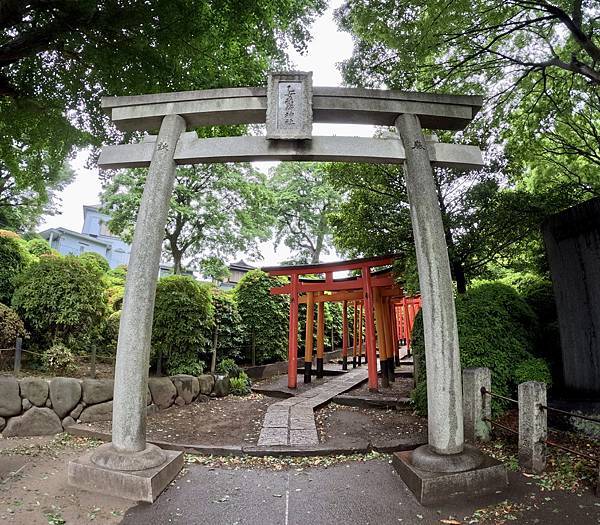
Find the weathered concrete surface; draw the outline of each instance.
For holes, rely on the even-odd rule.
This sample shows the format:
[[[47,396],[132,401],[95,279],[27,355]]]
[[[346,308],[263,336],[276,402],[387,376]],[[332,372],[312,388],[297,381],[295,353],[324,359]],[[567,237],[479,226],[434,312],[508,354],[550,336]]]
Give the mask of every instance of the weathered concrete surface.
[[[84,379],[82,382],[83,402],[89,405],[101,403],[112,400],[113,396],[114,382],[112,379]]]
[[[380,163],[399,164],[405,161],[406,153],[400,140],[393,138],[378,138],[329,136],[314,136],[311,141],[298,143],[286,141],[273,143],[264,137],[252,136],[209,138],[200,140],[194,132],[184,133],[178,143],[174,158],[177,164],[202,163],[245,162],[271,160],[322,161]],[[149,167],[152,156],[154,142],[145,141],[138,144],[130,144],[107,146],[103,148],[98,162],[99,168],[110,169]],[[427,145],[432,164],[439,167],[451,167],[457,169],[477,169],[484,165],[479,147],[427,141]]]
[[[491,371],[487,368],[470,368],[463,370],[463,415],[465,438],[467,442],[473,443],[477,440],[484,442],[489,441],[491,436],[491,405],[491,396],[482,394],[482,388],[489,392],[491,389]]]
[[[49,435],[59,433],[63,431],[60,419],[52,409],[33,407],[22,415],[17,417],[12,417],[8,422],[3,432],[4,437],[23,436],[34,436]]]
[[[62,420],[70,411],[74,409],[81,399],[81,385],[79,380],[73,378],[61,377],[51,379],[49,386],[49,392],[53,410]]]
[[[171,376],[170,378],[176,388],[178,397],[183,399],[185,404],[189,404],[196,398],[200,391],[200,388],[198,378],[190,375],[181,374],[179,375]]]
[[[20,414],[22,408],[21,399],[19,392],[19,384],[15,378],[11,376],[0,376],[0,416],[6,417]]]
[[[331,87],[313,87],[313,122],[333,122],[389,126],[393,126],[398,113],[417,114],[426,129],[445,129],[456,130],[463,129],[471,121],[482,105],[482,98],[478,96],[450,95],[355,88]],[[189,128],[210,125],[264,123],[266,119],[267,101],[266,88],[230,88],[122,97],[106,97],[101,103],[117,127],[122,130],[154,130],[159,128],[164,115],[177,114],[185,118]]]
[[[280,471],[269,469],[254,470],[243,468],[230,469],[188,465],[184,474],[152,506],[141,504],[128,510],[123,519],[123,525],[143,525],[172,523],[180,525],[195,524],[294,525],[328,525],[351,524],[396,525],[440,525],[442,520],[466,523],[476,510],[506,501],[513,506],[517,519],[511,523],[522,525],[596,524],[597,511],[596,500],[588,491],[580,497],[574,497],[571,492],[544,491],[519,473],[510,473],[510,486],[500,494],[492,494],[461,498],[430,507],[423,507],[399,478],[394,469],[386,460],[344,463],[323,468],[305,468],[300,471],[293,469]],[[517,510],[520,505],[531,508],[522,514]],[[249,506],[249,501],[258,503]]]
[[[464,441],[461,375],[457,325],[448,252],[433,174],[419,118],[410,114],[403,114],[396,119],[396,127],[405,147],[407,158],[405,175],[416,253],[422,304],[427,374],[428,416],[428,427],[429,443],[438,454],[455,454],[462,451]]]
[[[150,344],[156,286],[163,236],[174,182],[175,166],[173,155],[179,137],[186,125],[185,120],[178,115],[169,115],[162,121],[151,164],[147,177],[140,207],[137,217],[126,284],[118,341],[115,374],[113,425],[113,442],[116,448],[133,452],[145,450],[146,408],[146,397],[150,351]]]
[[[505,489],[508,483],[506,468],[499,461],[487,456],[482,464],[476,468],[465,471],[439,473],[426,471],[415,467],[412,461],[413,451],[393,453],[393,463],[400,476],[422,505],[432,505],[441,503],[457,497],[461,497],[493,493]]]
[[[148,385],[152,396],[153,402],[161,408],[168,408],[173,404],[177,395],[177,389],[168,377],[153,377],[148,379]]]
[[[25,378],[19,380],[21,395],[22,397],[28,399],[34,406],[43,407],[48,399],[49,389],[48,382],[44,379],[29,377]]]
[[[68,463],[68,480],[70,485],[82,489],[132,500],[152,503],[177,475],[183,466],[183,453],[176,451],[163,451],[167,458],[163,464],[156,467],[139,471],[121,471],[103,468],[98,466],[91,461],[92,452]]]
[[[518,443],[519,466],[528,472],[539,473],[545,471],[546,461],[547,416],[547,411],[540,407],[547,405],[546,387],[545,383],[531,381],[518,385],[519,416]]]

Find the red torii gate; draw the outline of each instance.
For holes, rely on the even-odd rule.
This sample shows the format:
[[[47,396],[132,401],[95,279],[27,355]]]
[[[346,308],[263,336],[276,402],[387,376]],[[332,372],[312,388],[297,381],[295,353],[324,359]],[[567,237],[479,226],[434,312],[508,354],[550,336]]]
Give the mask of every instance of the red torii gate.
[[[290,266],[265,267],[261,269],[272,276],[289,276],[290,284],[270,289],[272,294],[290,294],[290,302],[288,361],[288,388],[297,388],[298,342],[298,305],[305,302],[311,310],[316,302],[319,306],[319,315],[322,320],[322,310],[324,302],[342,302],[344,306],[343,345],[344,368],[347,368],[348,332],[346,313],[348,301],[354,301],[356,317],[356,306],[362,307],[361,314],[365,321],[366,359],[368,366],[369,390],[378,391],[377,360],[377,347],[379,347],[383,386],[387,385],[389,380],[393,381],[394,361],[399,358],[398,338],[398,308],[404,297],[403,290],[394,283],[390,268],[379,271],[371,271],[375,268],[390,266],[396,257],[392,255],[327,263]],[[313,316],[307,314],[307,356],[312,362],[312,324]],[[333,279],[334,272],[347,271],[359,270],[361,275],[339,279]],[[324,274],[324,279],[301,279],[302,275]],[[318,348],[322,343],[322,334],[317,333]],[[310,364],[304,372],[310,382]],[[317,374],[322,364],[317,353]],[[356,350],[356,334],[353,341]],[[362,333],[362,325],[357,332]]]

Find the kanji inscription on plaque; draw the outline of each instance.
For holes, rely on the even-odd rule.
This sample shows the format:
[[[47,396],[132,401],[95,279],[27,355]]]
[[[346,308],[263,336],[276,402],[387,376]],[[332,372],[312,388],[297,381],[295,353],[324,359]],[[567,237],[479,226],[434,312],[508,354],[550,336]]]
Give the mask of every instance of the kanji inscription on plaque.
[[[303,140],[312,138],[312,73],[298,72],[286,72],[284,73],[270,73],[267,94],[267,139]]]

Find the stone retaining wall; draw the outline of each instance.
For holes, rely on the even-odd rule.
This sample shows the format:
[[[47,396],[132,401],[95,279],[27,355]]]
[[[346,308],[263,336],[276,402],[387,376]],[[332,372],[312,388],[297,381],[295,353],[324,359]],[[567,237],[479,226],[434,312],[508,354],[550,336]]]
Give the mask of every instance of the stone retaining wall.
[[[31,436],[55,434],[78,422],[83,423],[111,420],[114,381],[110,379],[79,379],[64,377],[58,377],[50,379],[28,377],[20,379],[10,376],[0,376],[0,431],[4,437],[21,436]],[[152,413],[174,405],[182,406],[196,401],[205,402],[211,397],[222,397],[229,394],[229,378],[225,376],[202,375],[197,377],[189,375],[177,375],[169,377],[151,377],[148,382],[147,397],[147,412]]]
[[[287,374],[288,370],[288,361],[281,361],[264,365],[248,366],[243,367],[244,370],[251,379],[256,380],[266,379],[278,375]],[[326,363],[341,358],[342,350],[337,350],[324,353],[324,362]],[[298,368],[304,367],[304,357],[298,357],[297,364]]]

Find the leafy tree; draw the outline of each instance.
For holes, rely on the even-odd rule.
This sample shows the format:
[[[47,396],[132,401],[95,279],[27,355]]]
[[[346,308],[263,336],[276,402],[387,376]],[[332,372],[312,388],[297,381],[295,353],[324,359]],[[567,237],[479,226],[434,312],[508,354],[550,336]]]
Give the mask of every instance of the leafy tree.
[[[270,288],[283,285],[283,280],[270,277],[259,269],[248,272],[243,276],[235,290],[239,313],[243,322],[245,346],[250,351],[248,356],[253,364],[270,362],[279,360],[286,357],[287,352],[289,308],[289,298],[285,295],[270,295]]]
[[[109,262],[106,258],[99,254],[94,252],[86,252],[78,256],[81,261],[85,264],[91,265],[101,271],[104,275],[110,268]]]
[[[222,282],[231,275],[229,268],[221,258],[212,256],[213,257],[207,257],[202,260],[200,264],[200,268],[202,275],[213,280],[213,282]]]
[[[159,279],[157,286],[152,333],[152,349],[160,363],[162,358],[166,358],[166,369],[169,374],[197,372],[201,352],[209,343],[207,333],[213,325],[214,312],[211,302],[209,287],[199,283],[189,276],[174,275]],[[159,372],[162,365],[158,364]]]
[[[492,0],[446,2],[403,0],[370,2],[366,0],[349,0],[336,12],[340,26],[355,36],[354,55],[342,66],[346,82],[368,86],[385,85],[391,88],[480,93],[487,98],[477,124],[488,145],[506,149],[512,177],[525,180],[530,190],[537,185],[550,186],[556,191],[571,193],[580,199],[598,194],[600,186],[600,124],[599,117],[600,55],[598,10],[590,0],[511,0],[499,3]]]
[[[107,303],[101,271],[96,267],[81,262],[78,257],[48,255],[29,265],[19,276],[16,281],[16,289],[12,298],[12,305],[21,316],[32,335],[33,343],[43,348],[56,343],[63,343],[71,349],[89,350],[89,346],[99,344],[102,324],[108,314]]]
[[[181,273],[184,259],[189,260],[191,264],[200,262],[208,256],[224,257],[242,251],[257,254],[256,239],[266,240],[269,232],[270,217],[266,212],[268,197],[264,184],[264,176],[247,165],[210,164],[178,168],[165,234],[164,253],[173,260],[175,274]],[[129,170],[115,176],[101,196],[105,209],[111,216],[110,229],[127,240],[131,240],[145,182],[146,170]]]
[[[459,293],[465,293],[468,280],[487,272],[490,262],[510,260],[514,253],[522,249],[522,243],[532,236],[539,235],[538,228],[550,205],[547,199],[535,198],[526,192],[500,188],[498,174],[486,170],[466,173],[445,169],[434,169],[434,177],[449,253],[451,268]],[[403,271],[410,274],[414,260],[414,250],[407,194],[401,168],[393,166],[331,164],[328,171],[331,184],[341,190],[346,189],[347,198],[330,217],[336,246],[352,256],[372,256],[393,252],[397,253],[410,264]]]
[[[34,223],[48,196],[46,187],[58,189],[65,182],[63,168],[65,161],[77,147],[117,140],[117,135],[100,108],[101,96],[121,95],[260,84],[264,82],[264,73],[270,66],[285,64],[285,50],[290,43],[301,51],[309,37],[308,25],[326,6],[324,0],[292,0],[288,2],[226,0],[222,1],[179,0],[81,1],[48,0],[31,2],[8,0],[0,2],[0,224],[18,227]]]
[[[282,242],[295,253],[295,262],[318,263],[322,254],[328,253],[330,246],[331,231],[327,215],[334,211],[340,200],[340,194],[326,180],[325,164],[289,162],[291,163],[280,163],[272,172],[269,182],[269,186],[273,193],[275,202],[273,210],[276,220],[276,229],[275,244]]]

